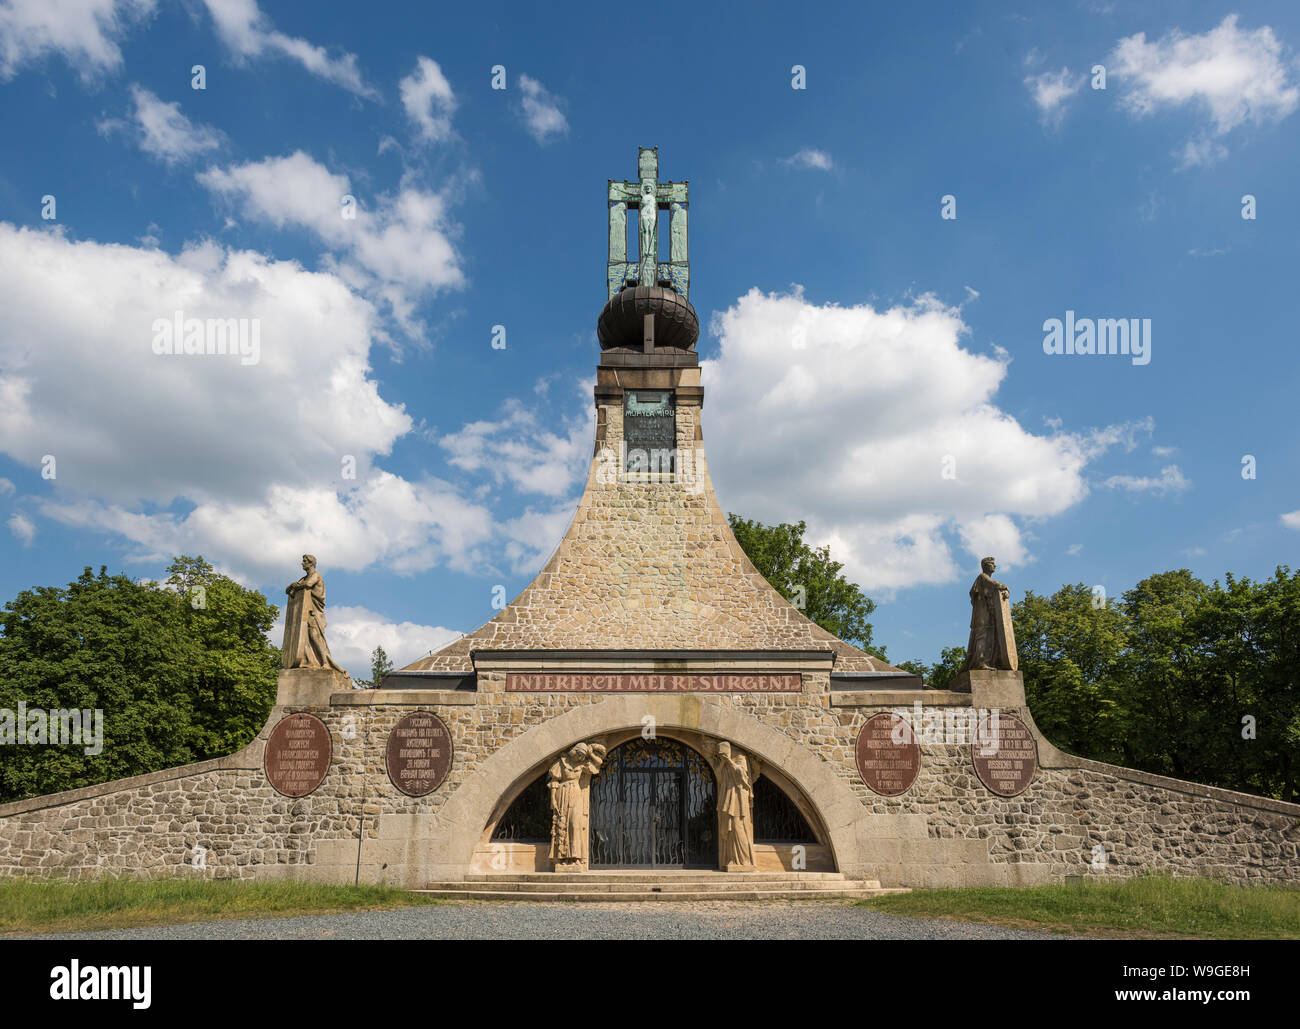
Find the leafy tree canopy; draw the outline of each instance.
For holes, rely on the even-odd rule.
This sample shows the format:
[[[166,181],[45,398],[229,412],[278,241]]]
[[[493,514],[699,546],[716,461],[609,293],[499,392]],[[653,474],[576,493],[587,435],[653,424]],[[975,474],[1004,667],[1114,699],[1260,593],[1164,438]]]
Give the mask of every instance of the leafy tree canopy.
[[[178,556],[169,566],[165,583],[141,582],[89,568],[65,587],[44,587],[22,591],[0,614],[0,708],[17,714],[20,702],[28,709],[103,710],[103,751],[88,755],[80,745],[27,744],[0,747],[0,801],[51,793],[233,753],[256,737],[274,702],[279,653],[265,638],[278,612],[259,592],[242,587],[199,557]]]

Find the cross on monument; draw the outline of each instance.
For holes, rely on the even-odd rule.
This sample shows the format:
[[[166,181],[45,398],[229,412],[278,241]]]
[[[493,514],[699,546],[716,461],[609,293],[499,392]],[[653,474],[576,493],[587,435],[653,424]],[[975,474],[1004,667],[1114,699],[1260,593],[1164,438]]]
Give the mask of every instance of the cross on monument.
[[[658,182],[658,148],[638,148],[639,182],[608,180],[609,224],[609,253],[607,271],[608,298],[612,297],[628,286],[659,286],[673,289],[685,297],[689,297],[689,269],[687,231],[688,182]],[[658,210],[669,210],[670,258],[665,264],[658,261]],[[639,251],[635,260],[629,261],[627,253],[627,212],[629,208],[637,210]]]

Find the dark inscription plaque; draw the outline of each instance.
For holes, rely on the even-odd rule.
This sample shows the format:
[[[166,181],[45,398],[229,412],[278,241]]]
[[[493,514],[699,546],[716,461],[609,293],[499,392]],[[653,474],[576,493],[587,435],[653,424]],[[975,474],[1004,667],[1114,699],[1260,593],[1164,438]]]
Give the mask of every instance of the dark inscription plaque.
[[[624,418],[624,433],[626,448],[626,472],[674,472],[674,457],[676,446],[676,420],[672,393],[656,391],[630,391],[625,395]]]
[[[988,789],[999,796],[1008,797],[1016,796],[1027,789],[1038,766],[1036,743],[1028,727],[1016,716],[998,712],[996,735],[992,731],[992,717],[987,723],[981,720],[980,733],[988,733],[990,739],[980,738],[971,744],[972,763],[979,778]]]
[[[694,674],[552,673],[507,673],[506,692],[701,692],[705,693],[774,692],[802,692],[801,674]]]
[[[299,713],[286,716],[272,730],[265,749],[264,768],[268,780],[274,789],[284,796],[297,798],[310,794],[321,784],[329,768],[332,754],[332,742],[328,728],[318,717],[306,713]]]
[[[414,712],[403,717],[389,733],[386,750],[386,765],[390,780],[397,789],[408,796],[422,797],[436,790],[443,782],[451,766],[453,753],[452,740],[447,727],[437,715],[430,712]]]
[[[856,747],[856,763],[862,779],[873,792],[886,797],[897,796],[907,791],[916,780],[920,766],[920,749],[910,723],[899,715],[888,713],[879,713],[868,719],[859,731]]]

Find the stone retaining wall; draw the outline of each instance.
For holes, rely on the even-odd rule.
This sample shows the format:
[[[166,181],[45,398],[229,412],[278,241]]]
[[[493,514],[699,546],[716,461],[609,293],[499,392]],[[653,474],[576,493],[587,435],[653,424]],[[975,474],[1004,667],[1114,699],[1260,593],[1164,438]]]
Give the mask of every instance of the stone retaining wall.
[[[579,740],[636,729],[648,713],[666,736],[726,738],[778,770],[812,811],[838,870],[895,885],[1029,884],[1078,875],[1103,878],[1154,871],[1211,876],[1235,883],[1300,883],[1300,807],[1070,757],[1041,738],[1017,690],[862,692],[831,691],[826,673],[805,673],[803,694],[686,695],[506,694],[503,673],[481,673],[478,692],[380,690],[332,693],[328,701],[277,706],[258,740],[232,757],[0,806],[0,876],[180,875],[251,878],[288,877],[347,883],[359,880],[409,885],[466,875],[480,858],[493,817],[562,750]],[[900,798],[879,797],[862,782],[855,765],[854,745],[859,727],[875,712],[910,708],[920,698],[925,708],[996,707],[1024,718],[1039,740],[1040,770],[1026,792],[1014,798],[995,797],[975,776],[967,745],[924,743],[919,778]],[[289,799],[273,791],[261,769],[265,740],[276,721],[295,710],[310,710],[325,721],[333,738],[333,761],[323,784],[307,798]],[[383,762],[387,735],[399,718],[417,708],[436,712],[452,732],[456,756],[446,780],[436,792],[418,800],[399,793],[388,780]],[[1101,845],[1104,864],[1094,867]]]

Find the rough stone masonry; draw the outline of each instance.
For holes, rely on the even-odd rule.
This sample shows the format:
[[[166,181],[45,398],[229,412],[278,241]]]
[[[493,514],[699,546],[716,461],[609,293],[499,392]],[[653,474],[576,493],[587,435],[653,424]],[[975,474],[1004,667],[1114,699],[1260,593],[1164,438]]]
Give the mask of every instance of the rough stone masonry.
[[[754,861],[759,869],[836,871],[891,886],[1012,885],[1157,872],[1211,876],[1234,883],[1300,883],[1300,806],[1080,759],[1058,751],[1034,726],[1019,671],[972,667],[955,690],[938,691],[822,630],[776,592],[745,558],[715,497],[704,452],[697,319],[686,298],[686,184],[657,182],[657,151],[641,151],[639,183],[610,183],[610,301],[599,322],[602,350],[595,389],[596,435],[586,488],[565,537],[531,585],[488,623],[442,650],[387,677],[377,690],[359,690],[330,667],[284,667],[275,708],[255,742],[229,757],[0,806],[0,874],[11,876],[162,875],[384,882],[414,887],[489,870],[550,872],[548,840],[509,833],[546,786],[547,769],[578,743],[598,744],[633,785],[637,770],[616,760],[620,748],[646,739],[675,745],[636,751],[659,763],[644,773],[706,792],[720,743],[749,757],[771,790],[754,789]],[[397,787],[386,763],[390,733],[411,712],[433,714],[446,729],[450,752],[432,791],[413,797]],[[268,779],[265,754],[282,719],[304,713],[319,719],[329,736],[318,784],[303,796],[285,796]],[[982,742],[924,730],[934,722],[978,724],[993,712],[1026,725],[1034,745],[991,789],[976,767]],[[652,202],[682,220],[667,268],[620,252],[616,222],[630,206]],[[901,738],[870,737],[905,773],[875,777],[880,760],[859,761],[859,738],[869,718],[893,712]],[[634,842],[648,825],[676,817],[676,800],[656,800],[614,824]],[[764,804],[798,828],[799,839],[764,836]],[[634,452],[667,427],[657,446],[671,451],[669,461],[643,462]],[[711,840],[710,816],[682,808],[684,829]],[[668,755],[700,754],[705,759],[672,766]],[[672,848],[651,857],[671,867]]]

